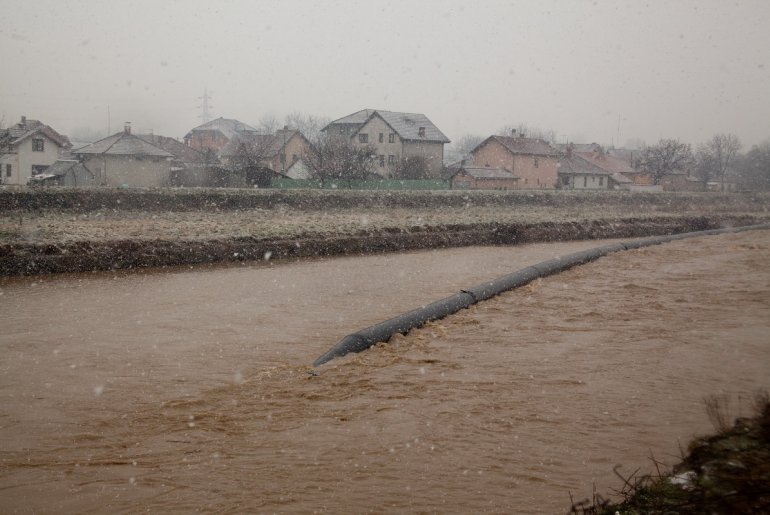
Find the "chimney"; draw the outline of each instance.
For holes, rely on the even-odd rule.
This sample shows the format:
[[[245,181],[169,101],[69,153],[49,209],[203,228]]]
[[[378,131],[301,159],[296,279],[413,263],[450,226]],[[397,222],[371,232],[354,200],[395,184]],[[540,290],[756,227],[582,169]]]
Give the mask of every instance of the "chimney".
[[[289,128],[288,125],[284,125],[283,129],[284,131],[288,131]]]
[[[131,122],[125,122],[124,127],[124,134],[129,135],[131,134]]]
[[[26,116],[21,116],[21,120],[20,124],[23,126],[26,126]]]
[[[511,132],[512,137],[516,137],[517,130],[516,129],[512,129]]]
[[[566,152],[566,156],[567,158],[571,158],[572,157],[573,149],[574,148],[572,144],[573,143],[568,143],[565,150]]]

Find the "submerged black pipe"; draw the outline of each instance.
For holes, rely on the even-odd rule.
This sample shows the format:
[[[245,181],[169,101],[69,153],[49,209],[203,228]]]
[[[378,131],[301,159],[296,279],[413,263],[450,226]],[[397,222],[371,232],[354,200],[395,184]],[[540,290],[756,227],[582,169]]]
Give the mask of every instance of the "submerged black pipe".
[[[611,253],[640,248],[692,237],[770,228],[770,223],[733,228],[727,228],[649,237],[631,241],[606,245],[551,259],[519,270],[496,279],[479,284],[446,298],[366,328],[346,336],[313,363],[315,368],[337,357],[341,357],[352,352],[361,352],[380,342],[384,342],[397,333],[405,334],[410,330],[421,326],[428,322],[446,317],[479,302],[527,284],[538,278],[545,277],[597,259]]]

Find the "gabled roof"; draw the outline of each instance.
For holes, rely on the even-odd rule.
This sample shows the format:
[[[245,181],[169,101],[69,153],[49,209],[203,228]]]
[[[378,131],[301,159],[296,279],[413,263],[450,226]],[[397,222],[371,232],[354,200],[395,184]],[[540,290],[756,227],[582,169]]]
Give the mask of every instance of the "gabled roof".
[[[573,153],[572,155],[566,155],[560,158],[558,172],[560,174],[571,174],[594,175],[599,175],[606,176],[611,175],[611,173],[603,169],[596,166],[578,155]]]
[[[49,126],[44,124],[38,120],[27,119],[24,116],[20,122],[11,126],[4,131],[0,131],[0,145],[4,146],[9,145],[13,146],[17,145],[29,137],[38,134],[42,134],[61,147],[66,148],[71,147],[71,143],[67,137],[59,133]]]
[[[344,124],[357,125],[357,131],[375,116],[380,116],[402,140],[413,140],[446,143],[451,142],[424,114],[416,113],[395,112],[382,110],[365,109],[334,121],[327,125],[323,130],[333,125]],[[424,135],[420,136],[420,128],[424,128]]]
[[[545,156],[555,156],[559,155],[556,149],[543,140],[523,137],[513,137],[493,135],[483,141],[471,151],[472,155],[484,146],[493,141],[497,142],[513,154]]]
[[[629,165],[626,161],[618,157],[598,152],[573,152],[573,155],[576,155],[582,158],[599,168],[611,173],[625,173],[634,174],[638,173],[634,168]]]
[[[145,141],[170,153],[180,161],[184,163],[197,163],[202,164],[206,163],[206,156],[201,152],[173,138],[169,137],[151,134],[146,135],[138,134],[137,137]]]
[[[102,154],[111,155],[124,155],[143,156],[166,157],[173,157],[172,154],[140,138],[125,131],[124,131],[77,149],[73,150],[73,154],[86,155]]]
[[[333,121],[328,124],[321,130],[324,130],[332,125],[343,124],[364,124],[375,110],[371,109],[364,109],[341,118]]]
[[[84,172],[88,174],[93,175],[86,167],[76,160],[58,160],[46,169],[46,174],[52,176],[60,176],[65,175],[68,171],[73,170],[77,172]]]
[[[221,133],[230,140],[238,134],[247,133],[258,133],[257,129],[235,119],[227,119],[220,117],[210,121],[194,128],[185,136],[188,137],[194,132],[201,131],[217,131]]]

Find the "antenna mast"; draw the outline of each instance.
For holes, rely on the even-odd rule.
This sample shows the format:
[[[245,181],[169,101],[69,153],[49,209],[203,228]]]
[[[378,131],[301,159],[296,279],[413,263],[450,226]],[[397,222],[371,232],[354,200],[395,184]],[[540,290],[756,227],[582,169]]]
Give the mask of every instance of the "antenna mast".
[[[202,97],[197,98],[203,102],[198,106],[201,110],[199,117],[204,124],[211,120],[210,110],[213,106],[209,105],[209,100],[212,98],[207,89],[208,88],[204,88],[204,93]]]

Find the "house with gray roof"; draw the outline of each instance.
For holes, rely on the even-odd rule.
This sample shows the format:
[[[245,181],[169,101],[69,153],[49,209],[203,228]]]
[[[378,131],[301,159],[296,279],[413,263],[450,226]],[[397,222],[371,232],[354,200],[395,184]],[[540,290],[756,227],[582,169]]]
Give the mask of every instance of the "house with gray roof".
[[[185,135],[184,140],[185,144],[190,146],[194,149],[203,152],[210,150],[219,155],[222,150],[229,142],[237,137],[242,136],[256,135],[260,132],[255,128],[237,120],[220,117],[192,129]]]
[[[343,137],[355,145],[369,145],[374,147],[377,161],[376,172],[380,175],[386,177],[392,176],[401,161],[408,158],[422,158],[425,163],[427,177],[440,178],[443,163],[444,145],[450,141],[426,115],[419,113],[407,113],[382,110],[365,109],[329,123],[322,131],[329,137]]]
[[[34,176],[45,174],[47,169],[55,162],[66,153],[71,146],[69,139],[48,126],[37,120],[28,119],[22,115],[20,122],[6,129],[0,129],[0,184],[25,185]]]
[[[171,167],[174,158],[173,154],[131,133],[130,123],[126,125],[123,131],[72,151],[73,155],[93,174],[97,185],[124,187],[158,187],[170,185]]]

